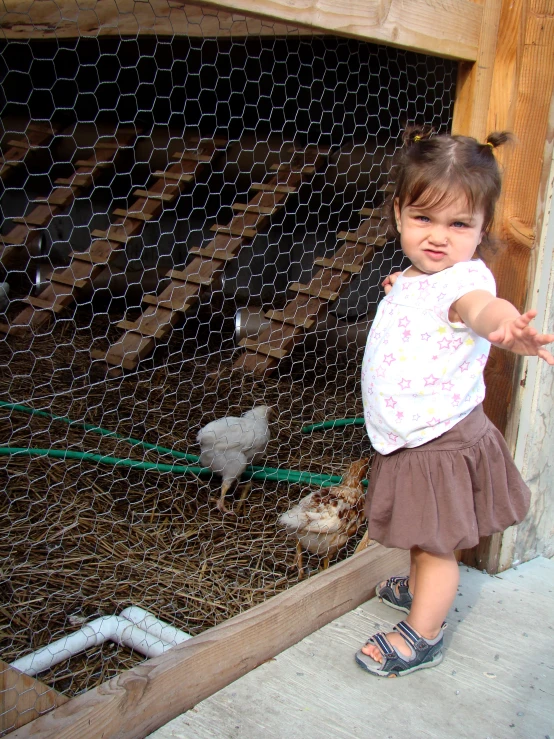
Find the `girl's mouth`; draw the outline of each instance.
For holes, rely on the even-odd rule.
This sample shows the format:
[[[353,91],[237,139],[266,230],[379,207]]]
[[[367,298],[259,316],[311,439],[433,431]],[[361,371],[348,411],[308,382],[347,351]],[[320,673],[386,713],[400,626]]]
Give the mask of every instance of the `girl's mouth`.
[[[426,249],[425,254],[429,256],[432,260],[436,261],[440,261],[441,259],[445,257],[445,252]]]

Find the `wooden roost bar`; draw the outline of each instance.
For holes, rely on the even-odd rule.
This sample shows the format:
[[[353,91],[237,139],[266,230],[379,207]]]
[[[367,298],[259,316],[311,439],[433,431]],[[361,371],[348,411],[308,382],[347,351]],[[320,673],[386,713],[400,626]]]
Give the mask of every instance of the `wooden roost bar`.
[[[93,9],[68,1],[5,0],[1,23],[5,39],[40,39],[95,35],[177,34],[214,36],[285,35],[292,29],[301,34],[334,34],[457,60],[459,65],[453,132],[483,139],[490,130],[511,130],[518,139],[517,147],[504,147],[498,155],[505,170],[503,198],[497,213],[495,232],[508,245],[493,265],[499,295],[512,301],[520,309],[531,304],[530,286],[534,283],[539,252],[538,239],[547,207],[548,166],[552,153],[551,107],[554,79],[554,16],[549,0],[410,0],[365,0],[349,1],[273,0],[220,2],[207,0],[200,6],[187,6],[177,0],[132,3],[98,0]],[[406,554],[375,545],[254,609],[226,622],[70,701],[14,731],[12,737],[98,737],[108,729],[111,736],[141,737],[369,597],[380,578],[407,567]],[[486,376],[488,387],[486,411],[514,448],[519,417],[520,365],[514,356],[493,349]],[[496,572],[501,558],[502,535],[495,535],[462,556],[467,563]],[[62,702],[53,692],[46,709]]]

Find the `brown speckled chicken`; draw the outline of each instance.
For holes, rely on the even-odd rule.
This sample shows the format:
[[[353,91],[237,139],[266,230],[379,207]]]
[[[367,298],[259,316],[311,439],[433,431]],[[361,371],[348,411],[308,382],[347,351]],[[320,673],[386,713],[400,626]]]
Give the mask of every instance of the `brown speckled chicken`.
[[[278,521],[281,526],[285,527],[288,535],[297,537],[297,564],[300,578],[303,576],[302,555],[303,548],[324,558],[324,568],[328,567],[329,557],[336,553],[360,527],[364,520],[364,489],[362,481],[368,470],[368,459],[361,459],[351,464],[340,485],[321,489],[306,496],[296,505],[279,517]]]

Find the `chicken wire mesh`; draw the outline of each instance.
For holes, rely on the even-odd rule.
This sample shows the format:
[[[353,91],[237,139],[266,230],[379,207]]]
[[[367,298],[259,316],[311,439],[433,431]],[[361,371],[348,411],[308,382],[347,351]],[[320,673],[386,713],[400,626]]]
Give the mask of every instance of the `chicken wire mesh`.
[[[1,660],[10,664],[104,616],[105,622],[137,606],[192,636],[297,583],[296,537],[288,535],[278,519],[305,496],[339,480],[351,463],[372,453],[363,428],[354,425],[303,434],[305,423],[361,416],[359,382],[360,352],[378,301],[383,277],[403,264],[397,244],[385,238],[383,211],[391,163],[406,121],[426,122],[443,132],[450,128],[457,67],[453,62],[357,41],[278,30],[264,21],[261,35],[243,37],[121,36],[2,41],[2,286],[0,419],[3,536],[0,545],[1,593]],[[220,510],[221,474],[206,475],[196,434],[207,424],[263,405],[274,411],[258,457],[246,461],[278,472],[247,470],[241,485],[230,489]],[[90,637],[85,650],[37,673],[42,681],[69,696],[91,688],[144,659],[144,650],[113,635],[103,643]],[[358,498],[340,513],[347,534],[328,555],[333,562],[352,553],[363,532]],[[304,577],[321,568],[324,550],[304,554]]]

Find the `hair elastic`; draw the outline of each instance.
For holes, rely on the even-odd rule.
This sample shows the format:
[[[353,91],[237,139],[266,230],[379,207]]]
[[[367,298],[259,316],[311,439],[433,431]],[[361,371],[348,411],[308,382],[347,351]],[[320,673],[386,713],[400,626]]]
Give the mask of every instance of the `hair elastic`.
[[[496,147],[490,142],[486,142],[486,144],[484,144],[492,148],[493,149]]]
[[[421,136],[420,135],[416,135],[414,138],[414,142],[419,142],[421,140]]]

